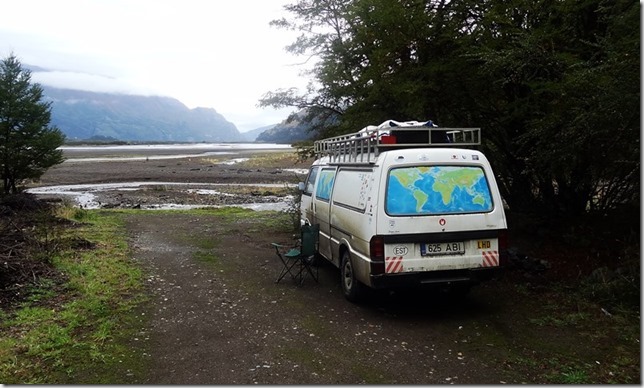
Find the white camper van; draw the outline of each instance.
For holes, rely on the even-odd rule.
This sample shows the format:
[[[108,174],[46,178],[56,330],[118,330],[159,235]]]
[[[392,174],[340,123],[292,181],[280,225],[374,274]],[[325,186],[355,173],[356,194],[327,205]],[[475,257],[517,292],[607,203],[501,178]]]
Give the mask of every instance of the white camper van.
[[[492,277],[504,262],[507,225],[501,198],[490,164],[482,153],[471,148],[480,145],[480,128],[438,128],[430,122],[397,122],[390,120],[378,126],[370,126],[356,133],[322,140],[315,142],[316,160],[310,169],[306,182],[302,182],[301,223],[319,225],[319,254],[340,268],[342,290],[347,299],[358,302],[367,287],[375,289],[438,285],[462,292],[468,290],[471,285]]]

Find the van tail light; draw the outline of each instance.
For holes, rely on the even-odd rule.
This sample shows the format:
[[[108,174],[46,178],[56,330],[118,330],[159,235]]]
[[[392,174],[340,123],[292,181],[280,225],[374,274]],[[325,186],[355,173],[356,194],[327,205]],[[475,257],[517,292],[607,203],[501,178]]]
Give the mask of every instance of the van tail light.
[[[509,238],[507,229],[499,230],[498,239],[500,266],[507,266],[509,263],[509,253],[508,255]]]
[[[385,273],[385,259],[384,238],[381,236],[373,236],[370,241],[370,255],[371,263],[370,261],[371,273],[373,275],[377,275]]]

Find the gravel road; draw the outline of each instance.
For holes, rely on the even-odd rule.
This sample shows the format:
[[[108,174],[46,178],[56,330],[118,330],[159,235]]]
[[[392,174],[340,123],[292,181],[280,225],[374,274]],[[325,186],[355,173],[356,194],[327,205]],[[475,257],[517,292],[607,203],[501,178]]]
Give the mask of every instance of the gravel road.
[[[494,286],[481,288],[467,299],[456,303],[431,292],[415,295],[376,295],[360,306],[346,301],[340,293],[338,270],[328,265],[321,265],[319,284],[308,279],[301,288],[287,279],[275,285],[274,280],[280,268],[277,258],[270,248],[269,241],[287,241],[290,236],[283,234],[260,235],[248,231],[258,226],[251,220],[226,221],[216,216],[198,216],[168,213],[128,216],[127,223],[137,259],[145,267],[152,299],[145,312],[150,326],[142,330],[143,349],[149,358],[149,375],[136,377],[133,383],[173,384],[374,384],[501,383],[501,372],[490,366],[503,361],[504,349],[486,341],[492,331],[503,328],[495,317],[510,306],[494,297]],[[211,261],[198,259],[206,253],[213,256]]]

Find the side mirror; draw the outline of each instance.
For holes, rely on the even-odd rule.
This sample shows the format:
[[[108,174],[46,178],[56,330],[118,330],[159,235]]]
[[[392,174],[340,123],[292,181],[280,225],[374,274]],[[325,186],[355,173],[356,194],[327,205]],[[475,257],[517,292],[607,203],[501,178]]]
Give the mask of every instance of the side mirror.
[[[299,181],[298,186],[299,191],[303,192],[305,188],[305,184],[304,182],[300,182]]]

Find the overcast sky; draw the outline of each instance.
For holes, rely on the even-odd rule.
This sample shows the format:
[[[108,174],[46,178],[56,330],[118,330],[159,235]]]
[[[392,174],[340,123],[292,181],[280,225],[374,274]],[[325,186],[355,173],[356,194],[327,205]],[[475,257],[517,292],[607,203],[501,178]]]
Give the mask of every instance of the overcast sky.
[[[289,16],[282,7],[296,0],[3,0],[0,17],[0,55],[3,59],[13,52],[22,63],[57,70],[51,74],[33,73],[32,80],[47,85],[88,90],[162,95],[176,98],[190,108],[201,107],[214,108],[242,132],[282,121],[292,109],[277,111],[271,108],[256,108],[258,101],[264,93],[281,88],[295,87],[304,88],[308,80],[301,76],[303,58],[286,53],[284,47],[295,40],[296,33],[268,26],[270,20]]]

